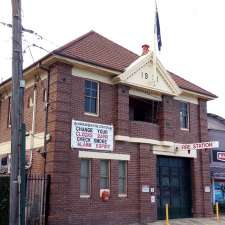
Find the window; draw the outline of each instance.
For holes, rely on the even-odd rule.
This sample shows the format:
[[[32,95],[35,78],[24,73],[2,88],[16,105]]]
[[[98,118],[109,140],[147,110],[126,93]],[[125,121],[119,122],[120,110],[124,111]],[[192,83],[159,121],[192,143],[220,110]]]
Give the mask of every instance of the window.
[[[185,129],[189,129],[189,107],[188,103],[182,102],[180,102],[180,124],[181,128]]]
[[[1,165],[3,166],[7,166],[8,160],[8,156],[4,157],[1,159]]]
[[[81,159],[83,160],[80,160],[80,195],[89,195],[90,193],[90,160],[85,159]]]
[[[126,194],[127,192],[127,162],[125,161],[119,161],[119,194]]]
[[[85,112],[87,113],[98,114],[98,83],[93,81],[87,80],[85,80]]]
[[[34,107],[33,106],[33,99],[30,95],[28,98],[28,108]]]
[[[101,160],[100,163],[100,189],[109,189],[110,184],[109,181],[109,167],[110,163],[109,165],[109,160]]]
[[[129,116],[130,120],[148,122],[157,124],[159,120],[159,116],[160,104],[162,104],[158,101],[155,101],[151,100],[133,97],[130,97],[129,102]]]
[[[8,102],[8,116],[7,123],[7,127],[11,127],[11,97],[9,97]]]
[[[43,90],[43,94],[42,101],[45,102],[47,101],[47,92],[45,87]]]

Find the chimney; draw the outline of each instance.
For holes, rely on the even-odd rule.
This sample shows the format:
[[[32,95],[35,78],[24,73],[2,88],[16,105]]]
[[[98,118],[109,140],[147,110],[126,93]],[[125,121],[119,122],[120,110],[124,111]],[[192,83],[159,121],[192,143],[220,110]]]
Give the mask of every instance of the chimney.
[[[143,44],[145,45],[142,45],[142,55],[146,55],[149,51],[149,47],[151,47],[147,44]]]

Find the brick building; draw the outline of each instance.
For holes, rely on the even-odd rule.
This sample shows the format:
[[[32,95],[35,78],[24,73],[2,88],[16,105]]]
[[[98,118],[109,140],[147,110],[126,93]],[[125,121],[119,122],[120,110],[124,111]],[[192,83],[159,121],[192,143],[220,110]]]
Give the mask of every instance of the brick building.
[[[208,113],[208,127],[209,139],[213,141],[215,141],[213,140],[219,141],[219,148],[215,149],[212,149],[211,156],[211,174],[213,189],[213,203],[218,202],[224,204],[225,200],[225,119],[217,115],[210,113]]]
[[[170,216],[174,218],[208,216],[212,215],[211,194],[207,191],[210,184],[209,151],[181,150],[178,144],[208,141],[207,118],[207,101],[217,97],[213,94],[166,70],[157,58],[156,68],[153,63],[155,54],[144,45],[145,51],[143,55],[139,56],[93,31],[92,31],[54,51],[32,65],[23,72],[26,82],[25,99],[25,120],[29,134],[27,138],[27,148],[28,168],[34,173],[46,173],[51,175],[50,198],[50,208],[48,218],[48,225],[83,225],[94,224],[103,225],[144,223],[164,218],[164,208],[166,202],[170,204]],[[11,80],[6,80],[0,87],[1,98],[0,119],[0,153],[2,157],[10,154],[10,112]],[[42,156],[46,149],[46,161]]]

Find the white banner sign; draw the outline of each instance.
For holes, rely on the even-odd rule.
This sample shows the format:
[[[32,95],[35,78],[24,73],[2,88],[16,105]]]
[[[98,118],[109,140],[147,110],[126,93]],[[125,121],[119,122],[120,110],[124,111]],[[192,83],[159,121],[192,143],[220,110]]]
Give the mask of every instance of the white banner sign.
[[[96,150],[106,150],[113,151],[113,127],[112,125],[108,125],[93,123],[80,121],[72,120],[71,139],[71,148],[93,149]]]
[[[204,149],[219,148],[219,142],[217,141],[213,141],[209,142],[196,143],[186,144],[180,144],[176,146],[180,148],[178,149],[185,150],[197,150]]]

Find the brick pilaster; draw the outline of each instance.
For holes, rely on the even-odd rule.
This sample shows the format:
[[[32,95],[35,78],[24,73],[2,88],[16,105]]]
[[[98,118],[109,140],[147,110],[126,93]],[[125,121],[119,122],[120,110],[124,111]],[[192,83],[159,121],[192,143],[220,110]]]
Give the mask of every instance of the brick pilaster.
[[[156,190],[157,186],[156,175],[156,155],[154,155],[150,146],[151,145],[145,144],[140,144],[139,156],[140,164],[140,222],[143,224],[153,221],[157,220],[157,203],[155,200],[155,203],[151,203],[151,195],[154,195],[156,200]],[[151,188],[154,188],[154,193],[148,192],[150,193],[146,193],[142,192],[142,186],[144,185],[148,185],[150,189]]]
[[[117,85],[116,88],[116,100],[115,102],[116,106],[115,129],[116,132],[114,133],[117,135],[122,135],[129,136],[129,87],[122,85]]]
[[[69,180],[68,176],[66,176],[69,172],[69,156],[70,146],[71,114],[71,94],[72,90],[71,83],[71,77],[72,73],[71,66],[65,64],[57,63],[52,66],[50,74],[49,107],[48,132],[50,133],[51,137],[50,143],[47,146],[47,160],[46,169],[47,173],[51,175],[50,198],[50,203],[52,207],[50,207],[49,218],[49,225],[57,225],[61,223],[63,217],[66,221],[67,207],[68,203],[67,200],[62,193],[68,192],[67,191]]]
[[[174,114],[174,102],[171,96],[163,96],[161,105],[159,122],[160,124],[160,136],[161,140],[172,141],[174,141],[175,132],[174,121],[173,122]]]
[[[207,186],[211,187],[210,170],[210,162],[209,158],[210,150],[206,149],[207,150],[201,150],[200,154],[201,160],[202,166],[201,164],[202,178],[203,199],[204,205],[203,203],[204,216],[211,216],[213,215],[211,199],[211,195],[212,189],[211,192],[205,192],[205,187]],[[209,140],[208,134],[207,117],[207,110],[206,101],[203,100],[199,100],[199,120],[200,134],[200,138],[201,142],[204,142]]]

